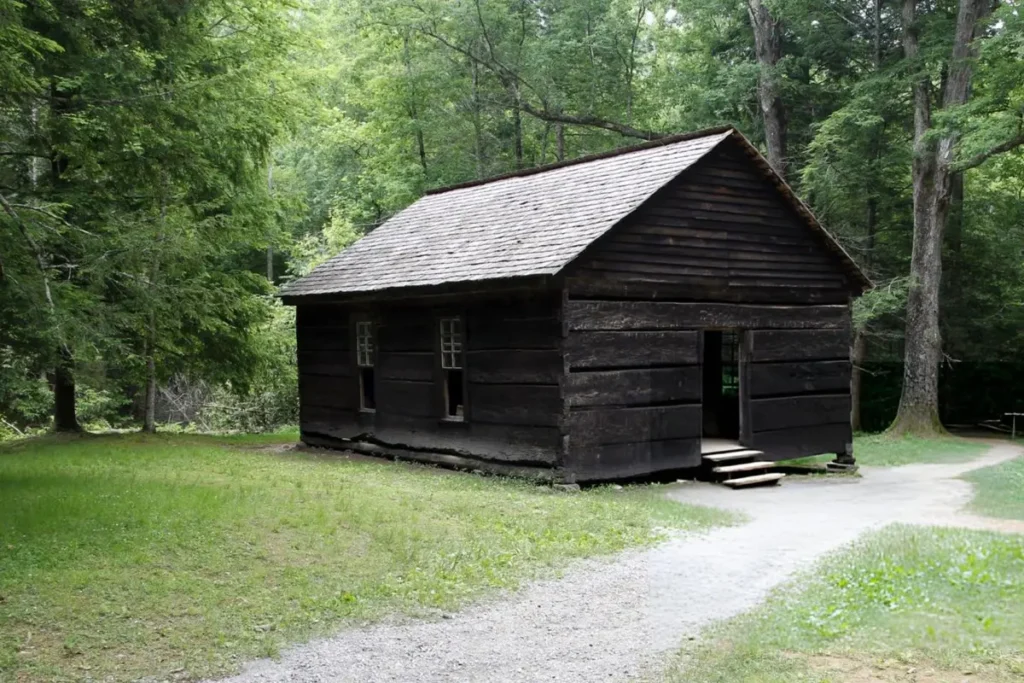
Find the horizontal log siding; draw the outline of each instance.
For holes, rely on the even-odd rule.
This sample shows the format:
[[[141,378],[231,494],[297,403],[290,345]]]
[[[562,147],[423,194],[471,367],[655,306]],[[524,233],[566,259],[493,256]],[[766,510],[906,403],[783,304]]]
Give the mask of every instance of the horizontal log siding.
[[[352,424],[355,419],[358,397],[358,384],[352,368],[350,339],[349,312],[345,307],[334,305],[303,305],[296,309],[296,332],[300,410],[300,424],[304,429],[335,423]]]
[[[592,331],[576,330],[567,338],[565,347],[566,359],[571,370],[588,369],[609,369],[664,366],[669,365],[694,365],[699,363],[698,352],[698,333],[690,331]]]
[[[591,288],[596,295],[607,294],[609,283],[629,284],[635,292],[644,289],[638,283],[646,283],[648,291],[658,291],[657,298],[677,297],[699,301],[727,301],[769,303],[846,303],[851,289],[839,258],[826,244],[825,240],[798,215],[770,182],[762,177],[734,144],[728,142],[666,186],[589,248],[568,268],[569,288],[579,295]]]
[[[562,444],[562,415],[561,380],[565,372],[561,354],[560,297],[556,294],[468,300],[458,305],[418,305],[414,303],[369,305],[359,311],[374,322],[378,343],[375,368],[377,410],[371,414],[358,412],[359,395],[350,309],[335,306],[299,307],[298,319],[302,430],[312,442],[345,445],[348,439],[379,444],[401,453],[443,454],[477,461],[553,468],[559,463]],[[442,396],[437,316],[462,315],[464,324],[464,364],[467,392],[467,421],[442,421]]]
[[[561,382],[564,372],[561,351],[560,295],[553,294],[468,300],[457,305],[404,304],[368,306],[361,312],[375,322],[377,345],[375,369],[377,411],[363,414],[358,411],[359,393],[349,312],[318,313],[316,333],[305,337],[338,359],[328,362],[326,353],[300,358],[305,367],[330,367],[332,376],[312,379],[303,398],[303,432],[314,434],[320,444],[330,442],[345,446],[344,438],[377,444],[401,453],[440,453],[479,461],[553,468],[559,463],[563,440]],[[442,316],[461,316],[463,320],[467,418],[464,422],[444,420],[437,319]]]
[[[560,297],[553,294],[500,303],[488,302],[469,308],[466,313],[466,339],[465,370],[468,383],[468,421],[471,426],[484,425],[516,429],[520,431],[536,430],[546,438],[558,431],[559,438],[548,454],[552,463],[557,461],[560,453],[560,432],[562,413],[562,397],[560,383],[563,373],[563,364],[560,350],[561,326],[559,319]]]
[[[680,330],[736,328],[741,329],[833,329],[848,334],[849,324],[849,310],[847,305],[781,306],[686,302],[569,300],[566,311],[566,319],[571,330]]]
[[[847,328],[833,330],[755,330],[749,332],[749,365],[747,372],[752,446],[764,451],[769,459],[778,460],[825,453],[844,452],[852,443],[850,381],[850,336]]]
[[[666,303],[647,302],[653,323],[628,316],[611,325],[604,325],[603,313],[589,303],[568,299],[565,305],[566,338],[564,344],[567,373],[565,384],[568,444],[566,466],[579,479],[590,480],[640,476],[660,471],[697,466],[700,461],[700,393],[699,338],[697,332],[663,323],[673,316],[660,310]]]

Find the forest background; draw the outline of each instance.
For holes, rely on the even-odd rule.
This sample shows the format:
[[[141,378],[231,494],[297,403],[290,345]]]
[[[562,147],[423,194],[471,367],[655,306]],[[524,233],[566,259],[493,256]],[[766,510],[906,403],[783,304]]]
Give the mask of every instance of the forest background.
[[[274,299],[276,285],[308,271],[433,188],[620,147],[669,134],[731,123],[753,140],[878,286],[855,305],[855,428],[926,432],[948,423],[972,423],[1024,408],[1024,22],[1018,2],[961,0],[316,0],[0,0],[0,440],[48,429],[189,427],[204,430],[269,430],[298,420],[293,313]]]

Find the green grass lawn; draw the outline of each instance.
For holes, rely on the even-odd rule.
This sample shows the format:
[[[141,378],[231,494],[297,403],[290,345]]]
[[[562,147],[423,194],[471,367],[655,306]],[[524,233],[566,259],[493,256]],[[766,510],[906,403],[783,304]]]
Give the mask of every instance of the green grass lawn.
[[[673,683],[787,683],[798,681],[861,683],[867,681],[989,682],[1018,681],[1024,677],[1024,537],[963,530],[893,526],[870,536],[848,549],[832,555],[804,578],[775,593],[763,607],[719,626],[698,646],[681,654],[666,678]]]
[[[854,454],[858,464],[868,466],[896,466],[917,463],[961,462],[973,459],[990,448],[988,444],[952,436],[940,438],[894,437],[883,433],[859,435],[854,438]],[[788,461],[784,464],[803,465],[821,465],[833,459],[833,455],[827,455]]]
[[[0,681],[133,680],[143,676],[203,676],[229,671],[247,657],[274,654],[282,644],[304,639],[344,624],[394,614],[431,614],[456,608],[488,590],[514,588],[527,578],[564,565],[568,559],[608,553],[656,541],[662,528],[701,529],[732,520],[725,512],[681,505],[661,497],[658,487],[599,489],[569,495],[527,483],[375,461],[274,451],[266,445],[295,436],[214,438],[183,435],[27,439],[0,447]]]
[[[1001,464],[971,472],[963,477],[975,485],[975,495],[970,507],[974,512],[983,515],[1002,518],[1024,520],[1024,457],[1019,457]]]

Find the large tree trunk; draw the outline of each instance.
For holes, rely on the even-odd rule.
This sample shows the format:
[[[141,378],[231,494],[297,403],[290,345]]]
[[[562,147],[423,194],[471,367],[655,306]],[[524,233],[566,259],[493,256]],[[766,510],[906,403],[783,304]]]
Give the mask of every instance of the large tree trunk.
[[[62,347],[58,352],[58,360],[52,376],[54,399],[54,430],[58,432],[78,432],[82,429],[77,420],[75,383],[73,368],[73,361],[70,353],[67,349]]]
[[[941,336],[939,328],[939,291],[941,280],[942,224],[935,222],[934,203],[934,191],[930,181],[935,172],[924,173],[914,170],[915,218],[909,290],[906,315],[903,389],[896,419],[891,429],[898,433],[928,434],[942,431],[938,413],[938,377],[941,358]]]
[[[905,334],[904,384],[897,416],[891,428],[896,433],[930,434],[942,431],[938,410],[938,382],[942,351],[940,325],[940,297],[942,273],[942,245],[953,189],[955,147],[958,141],[955,135],[943,136],[935,147],[925,137],[931,127],[930,93],[927,77],[922,75],[914,84],[915,136],[913,171],[914,199],[914,232]],[[943,108],[958,106],[967,102],[972,72],[972,43],[978,23],[989,7],[987,0],[960,0],[952,55],[942,101]],[[903,0],[903,41],[906,57],[913,60],[918,54],[915,0]]]
[[[906,315],[903,388],[897,416],[891,428],[898,432],[931,433],[941,429],[938,417],[938,372],[941,355],[941,341],[938,326],[939,305],[937,284],[941,279],[941,237],[932,221],[935,160],[934,147],[925,136],[931,128],[931,86],[927,74],[919,74],[913,83],[914,121],[914,136],[912,170],[914,227],[909,290]],[[916,61],[919,51],[916,0],[904,0],[902,10],[902,40],[907,61]]]
[[[748,10],[755,41],[755,52],[759,70],[757,94],[763,120],[768,161],[779,175],[785,178],[786,172],[786,161],[787,125],[785,111],[780,92],[777,70],[777,65],[782,56],[782,29],[781,22],[773,18],[769,10],[761,0],[748,0]]]

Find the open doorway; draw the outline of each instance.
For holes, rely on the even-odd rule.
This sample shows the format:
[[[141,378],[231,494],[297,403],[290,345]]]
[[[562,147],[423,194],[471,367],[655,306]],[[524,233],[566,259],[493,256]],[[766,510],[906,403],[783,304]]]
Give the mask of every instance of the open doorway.
[[[739,390],[739,345],[740,333],[735,330],[708,330],[703,333],[702,437],[706,447],[720,441],[734,444],[738,443],[740,429]]]

